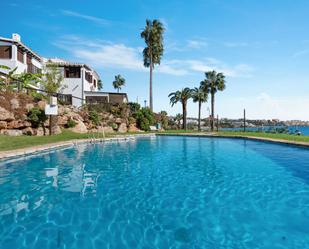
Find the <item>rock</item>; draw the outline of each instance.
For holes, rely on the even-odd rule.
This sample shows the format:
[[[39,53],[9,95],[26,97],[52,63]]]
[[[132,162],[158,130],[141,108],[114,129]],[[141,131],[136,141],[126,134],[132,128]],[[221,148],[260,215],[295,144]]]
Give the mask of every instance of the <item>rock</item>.
[[[7,122],[5,121],[0,121],[0,131],[2,129],[6,129],[7,127]]]
[[[51,134],[55,135],[63,133],[62,132],[62,131],[59,125],[55,125],[52,127],[52,131]]]
[[[71,111],[65,115],[67,116],[65,117],[72,119],[76,121],[84,121],[84,119],[77,113]]]
[[[84,123],[80,120],[77,120],[77,123],[75,127],[69,129],[72,131],[78,133],[87,133],[87,128]]]
[[[14,114],[5,109],[1,107],[0,108],[0,121],[10,121],[14,120]]]
[[[121,123],[118,128],[118,132],[121,133],[126,133],[128,129],[127,130],[127,125],[125,123]]]
[[[27,103],[25,107],[27,111],[28,113],[33,107],[34,109],[34,105],[32,103],[28,103],[28,105]]]
[[[113,114],[110,114],[108,117],[109,120],[114,120],[114,118]]]
[[[97,132],[101,133],[105,132],[103,133],[113,133],[114,131],[115,130],[111,127],[107,126],[102,127],[104,126],[100,126],[98,127],[97,128]]]
[[[45,107],[47,103],[47,101],[43,100],[42,100],[37,103],[37,104],[39,108],[39,109],[44,110],[45,110]]]
[[[35,134],[33,129],[30,127],[28,127],[24,129],[23,128],[22,132],[24,135],[33,136]]]
[[[131,132],[140,132],[140,130],[134,125],[136,124],[130,124],[128,131]]]
[[[32,126],[31,125],[31,123],[27,121],[22,121],[14,120],[12,121],[7,123],[7,128],[10,129],[18,129],[28,127]]]
[[[44,110],[45,110],[45,107],[47,103],[45,100],[42,100],[38,102],[38,105],[39,109]]]
[[[117,124],[121,124],[122,123],[122,119],[120,118],[116,118],[115,123]]]
[[[63,116],[58,116],[57,124],[61,126],[65,126],[67,124],[68,118],[69,117]]]
[[[1,130],[1,134],[9,136],[19,136],[23,135],[23,132],[20,130],[11,129],[7,129],[5,130]]]
[[[38,136],[44,136],[44,131],[42,127],[40,127],[38,128],[34,131],[34,133],[37,137]],[[49,135],[49,129],[46,128],[45,131],[46,131],[46,135]]]
[[[11,108],[11,109],[15,110],[13,109],[18,109],[19,107],[19,103],[18,99],[14,98],[10,100]]]

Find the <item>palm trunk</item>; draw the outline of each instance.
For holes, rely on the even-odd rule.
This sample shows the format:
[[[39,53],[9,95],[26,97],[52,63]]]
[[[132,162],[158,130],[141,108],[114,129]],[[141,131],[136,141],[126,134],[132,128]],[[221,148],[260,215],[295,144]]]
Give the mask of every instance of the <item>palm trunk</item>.
[[[198,117],[198,131],[201,131],[201,106],[202,102],[200,101],[199,100],[199,104]]]
[[[150,86],[149,91],[149,100],[150,110],[153,111],[153,100],[152,85],[152,77],[153,65],[152,58],[151,49],[150,51],[150,83],[149,88]]]
[[[187,128],[187,111],[186,104],[188,103],[184,102],[182,105],[183,109],[183,129],[186,130]]]
[[[117,88],[117,92],[119,93],[119,88]]]
[[[214,104],[215,100],[214,97],[215,99],[215,95],[212,91],[211,96],[211,131],[214,131]]]

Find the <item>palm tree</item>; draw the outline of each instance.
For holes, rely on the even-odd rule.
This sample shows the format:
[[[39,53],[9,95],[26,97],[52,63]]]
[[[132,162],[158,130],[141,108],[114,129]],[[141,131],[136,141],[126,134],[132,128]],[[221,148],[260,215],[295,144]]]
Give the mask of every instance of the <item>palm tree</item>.
[[[183,115],[183,129],[187,130],[187,102],[192,96],[192,91],[189,87],[185,88],[180,91],[173,92],[168,95],[169,99],[170,97],[170,102],[172,106],[177,103],[180,102],[182,103]]]
[[[115,80],[113,81],[113,85],[114,89],[117,89],[118,94],[119,92],[119,91],[125,84],[125,80],[120,74],[115,76]]]
[[[152,80],[152,73],[153,69],[156,64],[160,64],[161,58],[163,54],[163,37],[164,29],[163,25],[160,21],[156,20],[151,21],[147,19],[146,21],[146,25],[144,29],[141,33],[141,38],[145,39],[146,46],[143,51],[144,66],[150,68],[149,98],[149,102],[151,111],[153,111],[153,103]]]
[[[202,103],[207,101],[208,97],[208,92],[204,91],[205,90],[201,87],[197,88],[192,89],[192,94],[193,102],[198,102],[198,131],[202,130],[201,129],[201,124],[200,126],[201,120],[201,109]]]
[[[217,73],[217,72],[213,70],[214,71],[205,72],[205,77],[206,77],[201,83],[201,87],[205,92],[209,92],[211,96],[211,131],[215,130],[214,129],[214,109],[215,99],[215,95],[217,91],[222,91],[226,88],[225,81],[225,75],[224,77],[223,73]]]

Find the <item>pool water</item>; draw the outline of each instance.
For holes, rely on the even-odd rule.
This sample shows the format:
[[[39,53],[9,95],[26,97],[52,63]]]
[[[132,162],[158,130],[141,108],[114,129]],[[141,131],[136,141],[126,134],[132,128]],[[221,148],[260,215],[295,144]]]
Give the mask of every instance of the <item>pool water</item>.
[[[0,163],[0,249],[40,248],[109,249],[194,248],[236,248],[267,248],[271,249],[296,248],[304,249],[309,248],[309,150],[304,148],[239,139],[183,137],[157,137],[155,138],[140,138],[131,141],[89,145],[79,145],[75,147]]]

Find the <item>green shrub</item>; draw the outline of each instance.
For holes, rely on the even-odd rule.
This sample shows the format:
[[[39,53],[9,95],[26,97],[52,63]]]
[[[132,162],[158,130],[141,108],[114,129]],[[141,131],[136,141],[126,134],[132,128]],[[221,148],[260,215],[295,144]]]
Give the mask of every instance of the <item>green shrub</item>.
[[[67,129],[68,128],[72,128],[76,126],[77,124],[74,120],[70,119],[66,122],[68,123],[65,125]]]
[[[137,127],[141,129],[141,130],[148,131],[150,130],[150,125],[153,125],[154,121],[154,115],[150,109],[148,108],[142,108],[136,113],[136,117]]]
[[[133,102],[129,102],[128,105],[129,109],[131,114],[133,114],[139,111],[141,107],[140,104]]]
[[[34,107],[29,111],[27,115],[29,123],[30,121],[32,125],[32,127],[36,128],[43,124],[44,127],[44,123],[48,118],[45,114],[44,110],[39,109],[38,107]]]
[[[40,101],[47,98],[46,97],[46,96],[41,93],[39,93],[34,91],[33,90],[30,94],[36,102]]]
[[[95,125],[99,125],[100,123],[100,118],[96,110],[91,110],[89,113],[89,118]]]

